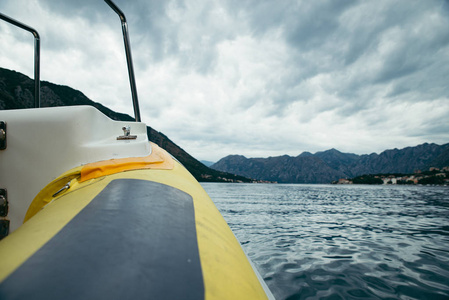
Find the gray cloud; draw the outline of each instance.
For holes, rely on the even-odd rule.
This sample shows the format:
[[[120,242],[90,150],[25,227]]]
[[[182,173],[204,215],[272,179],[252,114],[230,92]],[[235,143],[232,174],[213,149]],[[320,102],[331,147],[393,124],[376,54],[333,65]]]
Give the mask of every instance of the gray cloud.
[[[162,131],[197,156],[213,152],[215,157],[197,157],[213,159],[232,153],[255,155],[297,154],[302,151],[315,151],[335,148],[358,153],[411,145],[422,142],[447,142],[449,136],[446,118],[449,111],[449,87],[446,82],[449,69],[449,1],[386,0],[376,1],[250,1],[114,0],[127,16],[140,97],[145,118],[150,125]],[[102,0],[59,1],[41,0],[29,3],[25,0],[5,0],[0,3],[0,10],[26,22],[42,31],[44,79],[74,86],[93,98],[115,109],[127,112],[125,104],[129,95],[119,18]],[[23,45],[31,44],[26,37],[6,32],[0,25],[0,39],[6,35],[11,47],[0,48],[0,66],[30,71],[29,63],[22,58],[14,60],[14,49],[22,55]],[[211,145],[214,150],[203,150],[204,145]],[[268,150],[263,146],[274,143]]]

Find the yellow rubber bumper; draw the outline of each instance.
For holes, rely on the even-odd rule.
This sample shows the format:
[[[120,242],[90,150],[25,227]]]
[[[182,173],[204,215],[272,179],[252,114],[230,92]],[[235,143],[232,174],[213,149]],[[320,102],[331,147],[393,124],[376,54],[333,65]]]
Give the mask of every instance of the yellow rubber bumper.
[[[50,241],[72,220],[84,209],[114,180],[127,179],[141,180],[164,184],[181,191],[191,196],[193,200],[195,228],[204,288],[204,299],[267,299],[268,296],[236,238],[223,218],[203,188],[181,164],[171,158],[167,152],[152,144],[153,150],[152,157],[99,162],[73,169],[63,174],[51,183],[38,194],[28,210],[25,223],[17,230],[0,242],[0,256],[2,260],[2,266],[0,270],[0,293],[2,283],[33,256],[40,249]],[[68,188],[61,189],[69,183]]]

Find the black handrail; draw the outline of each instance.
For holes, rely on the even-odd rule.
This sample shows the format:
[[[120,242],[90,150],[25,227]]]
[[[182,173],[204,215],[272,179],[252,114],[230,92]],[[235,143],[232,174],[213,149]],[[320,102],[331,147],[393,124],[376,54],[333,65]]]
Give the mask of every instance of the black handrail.
[[[34,103],[35,108],[40,108],[40,38],[38,32],[34,29],[24,24],[5,15],[0,12],[0,18],[16,26],[32,33],[34,37],[35,42],[34,53],[34,70],[35,92],[35,99]]]
[[[110,0],[104,0],[119,16],[121,21],[126,55],[128,70],[129,77],[131,89],[133,103],[135,118],[136,122],[141,122],[139,105],[138,101],[136,84],[134,74],[132,58],[127,26],[126,18],[123,12]]]

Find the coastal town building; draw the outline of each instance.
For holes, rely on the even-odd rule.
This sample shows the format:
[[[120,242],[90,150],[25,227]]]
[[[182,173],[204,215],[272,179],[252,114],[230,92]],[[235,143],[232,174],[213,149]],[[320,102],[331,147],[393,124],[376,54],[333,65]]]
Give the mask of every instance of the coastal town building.
[[[353,182],[347,179],[342,178],[340,179],[339,179],[337,184],[353,184]]]

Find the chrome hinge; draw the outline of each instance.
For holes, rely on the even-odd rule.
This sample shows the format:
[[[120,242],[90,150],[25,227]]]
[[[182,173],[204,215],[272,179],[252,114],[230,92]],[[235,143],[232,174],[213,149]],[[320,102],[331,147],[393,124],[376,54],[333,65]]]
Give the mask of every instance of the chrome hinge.
[[[0,121],[0,150],[5,150],[6,148],[6,136],[7,138],[6,131],[6,122],[2,121]]]
[[[7,219],[4,218],[8,215],[9,206],[7,198],[7,194],[6,189],[0,189],[0,240],[9,234],[9,229],[10,221]]]
[[[135,135],[130,135],[131,127],[129,126],[126,126],[122,127],[124,134],[123,136],[119,136],[118,135],[117,140],[126,140],[137,139],[137,136]]]

